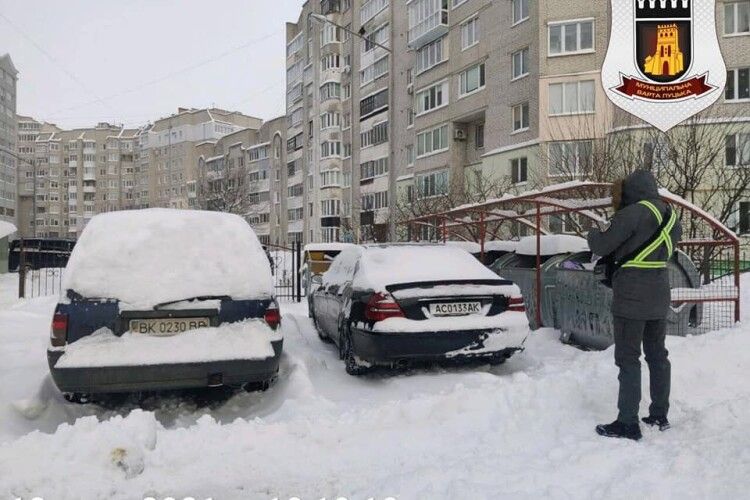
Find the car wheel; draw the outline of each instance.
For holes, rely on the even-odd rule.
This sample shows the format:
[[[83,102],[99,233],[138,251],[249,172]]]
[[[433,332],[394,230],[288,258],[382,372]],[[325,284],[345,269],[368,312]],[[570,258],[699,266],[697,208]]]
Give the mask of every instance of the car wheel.
[[[346,371],[349,375],[358,376],[365,374],[369,371],[369,366],[364,364],[358,359],[354,350],[350,332],[348,327],[344,327],[341,339],[341,346],[340,350],[342,353],[345,365]]]
[[[63,393],[63,397],[66,401],[70,403],[81,404],[87,404],[91,402],[91,398],[88,394],[80,393]]]
[[[243,389],[247,392],[263,392],[269,389],[272,382],[272,380],[264,380],[266,381],[255,382],[251,382],[244,384]]]

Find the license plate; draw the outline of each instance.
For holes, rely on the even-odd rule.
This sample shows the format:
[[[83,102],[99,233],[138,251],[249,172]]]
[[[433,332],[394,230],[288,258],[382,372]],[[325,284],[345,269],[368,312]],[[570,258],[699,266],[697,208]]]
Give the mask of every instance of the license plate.
[[[456,303],[435,303],[429,304],[430,313],[434,316],[454,316],[476,314],[480,312],[481,308],[481,302],[458,302]]]
[[[146,319],[133,319],[129,321],[129,330],[135,333],[157,336],[170,336],[186,331],[210,326],[209,318],[205,317],[199,317],[197,318],[168,318]]]

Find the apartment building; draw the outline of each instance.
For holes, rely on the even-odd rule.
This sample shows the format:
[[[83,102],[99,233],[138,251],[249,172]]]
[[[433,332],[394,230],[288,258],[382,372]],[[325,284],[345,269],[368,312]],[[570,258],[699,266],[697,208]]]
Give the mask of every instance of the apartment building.
[[[198,178],[198,160],[203,146],[209,145],[224,136],[245,129],[259,130],[262,120],[239,113],[215,108],[199,109],[179,108],[176,114],[156,120],[153,124],[143,127],[138,133],[138,162],[141,175],[138,186],[138,207],[156,207],[189,208],[195,196],[195,188]]]
[[[260,129],[244,128],[224,136],[215,141],[206,141],[196,146],[199,156],[197,181],[189,181],[187,187],[190,206],[195,208],[228,209],[245,217],[263,244],[283,245],[287,243],[286,222],[287,218],[285,177],[287,173],[285,148],[286,116],[263,122]],[[220,187],[228,182],[231,188],[224,190]]]
[[[9,54],[0,55],[0,219],[17,225],[17,152],[16,93],[18,72],[15,67]]]

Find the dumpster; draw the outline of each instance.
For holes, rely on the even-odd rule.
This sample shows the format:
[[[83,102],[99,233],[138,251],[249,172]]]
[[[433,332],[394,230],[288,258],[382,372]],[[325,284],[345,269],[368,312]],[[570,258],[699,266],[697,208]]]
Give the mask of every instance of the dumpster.
[[[498,258],[490,267],[495,273],[504,278],[512,281],[519,286],[525,301],[527,314],[531,327],[535,329],[543,326],[555,328],[558,323],[556,315],[558,309],[555,304],[556,273],[561,262],[572,253],[588,248],[586,242],[583,238],[567,235],[542,235],[540,239],[540,259],[542,263],[542,290],[541,301],[542,307],[541,324],[537,324],[536,317],[536,236],[523,237],[515,244],[515,251]]]
[[[591,349],[605,349],[614,343],[611,309],[612,290],[601,283],[599,277],[594,275],[591,252],[587,251],[568,255],[556,261],[554,275],[555,284],[554,289],[555,300],[551,301],[556,309],[553,315],[556,322],[554,326],[561,331],[561,337],[563,341]],[[702,303],[673,302],[667,316],[667,334],[684,336],[690,333],[696,333],[702,319]],[[698,271],[688,256],[678,250],[669,264],[670,285],[674,289],[700,288],[700,279]]]

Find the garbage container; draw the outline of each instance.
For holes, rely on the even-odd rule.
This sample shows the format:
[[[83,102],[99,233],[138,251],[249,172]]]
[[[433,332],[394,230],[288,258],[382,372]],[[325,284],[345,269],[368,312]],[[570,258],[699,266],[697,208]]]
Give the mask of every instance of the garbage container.
[[[557,321],[556,327],[561,331],[561,337],[563,341],[591,349],[605,349],[614,343],[611,308],[612,300],[612,290],[601,283],[598,276],[594,275],[590,252],[586,251],[567,255],[556,263],[557,268],[555,274],[556,285],[554,289],[556,297],[554,303],[556,308],[555,317]],[[698,303],[673,303],[667,315],[667,334],[685,336],[699,326],[702,318],[702,305]],[[671,288],[700,288],[699,274],[690,258],[681,251],[677,251],[668,265]]]

